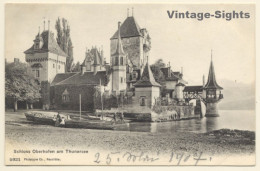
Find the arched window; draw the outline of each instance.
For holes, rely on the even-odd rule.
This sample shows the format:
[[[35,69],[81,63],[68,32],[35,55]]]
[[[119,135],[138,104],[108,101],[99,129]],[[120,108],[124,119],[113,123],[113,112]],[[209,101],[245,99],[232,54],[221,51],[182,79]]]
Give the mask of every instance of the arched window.
[[[69,94],[66,88],[62,94],[62,102],[65,103],[66,103],[70,101]]]
[[[146,97],[145,96],[141,96],[140,99],[140,106],[146,106]]]
[[[89,71],[91,71],[91,61],[88,61],[86,66],[86,70]]]
[[[117,57],[115,57],[115,64],[117,67],[119,60],[119,58]]]
[[[123,57],[121,57],[120,60],[120,65],[123,65]]]

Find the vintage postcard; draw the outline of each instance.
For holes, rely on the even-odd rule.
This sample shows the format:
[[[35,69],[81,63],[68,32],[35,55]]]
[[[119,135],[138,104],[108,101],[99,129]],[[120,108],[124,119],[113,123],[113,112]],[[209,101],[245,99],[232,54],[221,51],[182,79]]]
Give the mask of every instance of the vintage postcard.
[[[4,7],[5,23],[5,147],[5,165],[80,165],[111,166],[117,165],[210,166],[254,166],[256,162],[256,146],[255,135],[256,131],[255,92],[256,75],[255,60],[255,4],[181,3],[156,3],[44,3],[6,3]]]

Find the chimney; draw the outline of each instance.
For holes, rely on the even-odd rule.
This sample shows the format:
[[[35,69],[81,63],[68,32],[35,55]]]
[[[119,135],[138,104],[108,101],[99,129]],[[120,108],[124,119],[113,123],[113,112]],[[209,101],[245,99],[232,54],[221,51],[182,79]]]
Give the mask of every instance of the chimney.
[[[181,74],[183,74],[183,67],[181,67]]]
[[[48,32],[50,29],[50,20],[48,20]]]
[[[19,59],[20,58],[14,58],[14,64],[18,64],[20,62]]]
[[[205,75],[203,75],[203,88],[205,85]]]
[[[81,75],[85,75],[84,74],[86,71],[86,67],[83,63],[81,66]]]

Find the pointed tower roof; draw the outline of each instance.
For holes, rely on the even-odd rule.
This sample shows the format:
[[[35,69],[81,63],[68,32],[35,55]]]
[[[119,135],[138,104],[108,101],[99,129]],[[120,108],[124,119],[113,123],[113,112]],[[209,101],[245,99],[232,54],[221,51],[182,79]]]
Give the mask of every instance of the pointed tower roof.
[[[123,23],[120,29],[121,35],[120,33],[121,38],[132,37],[142,36],[141,32],[139,31],[141,30],[134,17],[132,16],[128,16],[130,17],[127,17],[125,21]],[[118,37],[118,32],[119,31],[115,32],[113,36],[112,35],[111,39],[117,39]]]
[[[140,77],[140,81],[139,79],[136,84],[133,85],[136,87],[150,87],[152,86],[161,87],[161,85],[155,81],[153,74],[148,63],[149,62],[147,62],[142,74],[141,79]]]
[[[66,57],[67,57],[67,55],[59,46],[56,40],[55,41],[54,33],[50,32],[52,31],[46,30],[48,31],[44,31],[40,34],[39,35],[41,36],[43,40],[43,44],[42,48],[41,48],[37,50],[34,49],[34,45],[30,46],[32,47],[30,48],[23,53],[27,54],[31,54],[38,53],[49,52]]]
[[[121,24],[122,23],[118,22],[118,32],[117,30],[118,35],[117,38],[118,36],[117,47],[115,53],[112,55],[125,55],[122,44],[120,33]]]
[[[215,74],[214,67],[212,59],[212,53],[211,56],[211,62],[208,76],[208,80],[205,86],[204,85],[204,89],[220,89],[222,90],[223,88],[217,84]]]

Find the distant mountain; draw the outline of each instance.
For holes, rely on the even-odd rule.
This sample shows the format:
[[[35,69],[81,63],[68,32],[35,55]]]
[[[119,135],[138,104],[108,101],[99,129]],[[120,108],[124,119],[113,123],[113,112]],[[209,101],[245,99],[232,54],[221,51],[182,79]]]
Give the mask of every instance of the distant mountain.
[[[254,110],[255,108],[255,86],[252,82],[252,84],[248,84],[240,83],[235,81],[227,80],[219,80],[218,83],[224,88],[223,92],[224,96],[224,99],[219,102],[219,109],[226,110]]]

